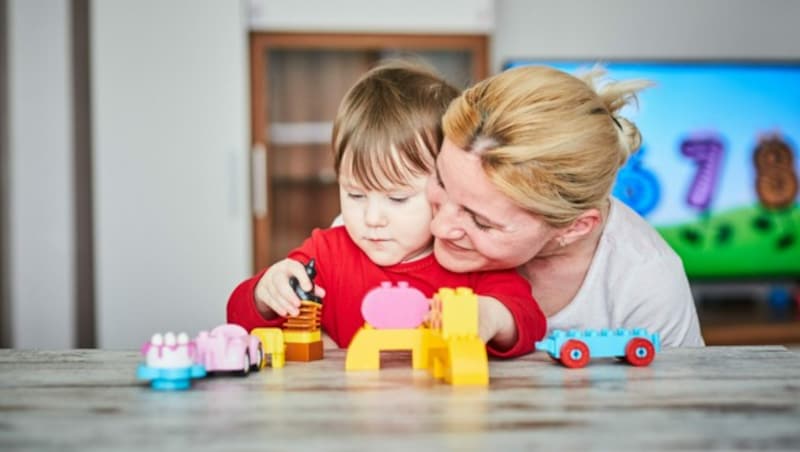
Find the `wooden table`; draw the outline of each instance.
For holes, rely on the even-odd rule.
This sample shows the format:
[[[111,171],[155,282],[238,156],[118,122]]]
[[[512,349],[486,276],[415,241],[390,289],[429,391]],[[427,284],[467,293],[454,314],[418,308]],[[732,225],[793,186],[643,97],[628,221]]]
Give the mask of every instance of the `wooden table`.
[[[700,450],[717,449],[800,450],[800,356],[779,346],[762,347],[711,347],[704,349],[677,349],[661,352],[650,367],[636,368],[615,361],[595,360],[587,368],[571,370],[552,363],[542,352],[512,361],[490,361],[491,387],[453,387],[433,380],[426,371],[411,371],[409,354],[386,356],[381,372],[344,372],[344,350],[326,350],[325,360],[308,363],[288,363],[284,369],[266,369],[246,377],[225,376],[199,380],[186,392],[156,392],[134,379],[139,352],[92,350],[48,351],[0,350],[0,450],[157,450],[261,450],[461,450]]]

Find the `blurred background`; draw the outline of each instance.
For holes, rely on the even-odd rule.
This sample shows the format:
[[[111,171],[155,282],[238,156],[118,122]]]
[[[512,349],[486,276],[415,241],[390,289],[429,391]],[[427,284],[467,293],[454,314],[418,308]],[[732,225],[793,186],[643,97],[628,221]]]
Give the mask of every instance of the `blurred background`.
[[[787,86],[738,78],[737,92],[771,91],[786,113],[775,126],[785,135],[800,128],[800,83],[791,86],[800,73],[800,2],[789,0],[608,0],[604,1],[474,0],[405,1],[323,0],[0,0],[0,346],[20,348],[136,348],[155,331],[180,330],[192,334],[224,322],[227,297],[236,284],[298,245],[312,228],[328,226],[338,211],[338,197],[329,154],[330,125],[342,95],[358,76],[384,57],[424,59],[461,88],[514,64],[608,62],[612,75],[628,70],[624,63],[718,65],[723,69],[710,76],[722,77],[740,64],[790,71]],[[768,238],[745,258],[754,266],[703,274],[711,247],[702,244],[707,235],[723,245],[740,236],[710,208],[711,198],[700,201],[692,219],[664,233],[684,257],[699,263],[689,269],[704,333],[709,344],[800,344],[798,216],[796,195],[777,210],[750,195],[747,225]],[[642,159],[665,188],[686,170],[658,160],[658,150],[651,145]],[[797,177],[797,135],[779,137],[795,160],[785,170]],[[748,163],[760,141],[756,136],[745,152]],[[724,254],[715,257],[718,267],[732,258]],[[704,138],[705,147],[726,146]],[[619,194],[636,193],[629,183]],[[750,105],[727,110],[748,112]]]

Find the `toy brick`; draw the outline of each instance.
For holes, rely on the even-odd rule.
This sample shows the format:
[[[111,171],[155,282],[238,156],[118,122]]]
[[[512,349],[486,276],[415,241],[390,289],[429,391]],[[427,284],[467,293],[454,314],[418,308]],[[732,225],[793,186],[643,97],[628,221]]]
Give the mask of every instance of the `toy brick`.
[[[412,367],[416,369],[426,368],[427,357],[424,342],[425,329],[421,328],[407,329],[376,329],[366,325],[357,332],[348,348],[345,366],[346,370],[376,370],[380,368],[380,351],[412,350]]]
[[[322,341],[315,341],[317,342],[305,343],[292,343],[290,342],[286,343],[286,348],[285,361],[300,361],[305,362],[322,359],[323,357],[323,346]]]
[[[285,343],[310,343],[318,341],[321,341],[321,330],[311,331],[305,331],[287,330],[283,330],[283,336]]]
[[[251,335],[256,337],[260,340],[264,357],[262,360],[262,367],[266,364],[268,356],[271,367],[276,368],[280,368],[284,367],[285,361],[285,350],[286,346],[284,340],[284,332],[279,328],[256,328],[250,331]]]
[[[298,316],[288,318],[286,322],[282,326],[284,330],[301,331],[317,331],[320,329],[321,321],[321,311],[322,305],[318,303],[309,301],[302,301],[300,307]]]
[[[380,370],[380,351],[412,350],[412,367],[429,369],[433,377],[454,385],[489,385],[488,361],[485,345],[478,336],[478,312],[477,297],[470,288],[442,288],[434,295],[428,315],[428,325],[415,328],[391,328],[377,329],[367,324],[357,332],[348,348],[345,366],[347,370]],[[404,294],[409,289],[407,285],[398,284],[396,288],[383,284],[378,295],[392,298]],[[415,313],[409,313],[408,319],[414,317]],[[417,308],[409,303],[409,309]]]

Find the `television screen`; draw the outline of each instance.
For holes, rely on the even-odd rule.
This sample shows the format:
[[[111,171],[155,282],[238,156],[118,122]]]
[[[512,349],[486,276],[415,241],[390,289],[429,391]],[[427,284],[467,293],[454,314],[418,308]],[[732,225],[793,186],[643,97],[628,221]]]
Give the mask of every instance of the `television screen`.
[[[800,210],[797,205],[799,168],[797,147],[800,142],[800,63],[634,62],[603,62],[609,79],[620,80],[643,78],[656,83],[638,96],[638,107],[627,107],[621,114],[635,121],[642,134],[643,146],[619,172],[613,193],[650,222],[682,258],[688,275],[692,279],[765,278],[800,278]],[[550,66],[572,73],[586,71],[596,64],[592,61],[546,61],[518,60],[507,63],[506,68],[532,64]]]

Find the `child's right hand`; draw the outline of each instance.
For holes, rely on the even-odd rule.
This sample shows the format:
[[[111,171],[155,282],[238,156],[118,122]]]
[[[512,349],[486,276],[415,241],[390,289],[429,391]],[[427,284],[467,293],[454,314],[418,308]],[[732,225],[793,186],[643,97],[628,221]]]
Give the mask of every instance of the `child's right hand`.
[[[287,258],[273,264],[262,277],[257,284],[255,290],[256,302],[262,314],[267,314],[262,307],[267,307],[274,313],[284,317],[298,315],[301,300],[296,295],[289,283],[289,278],[293,276],[298,279],[301,288],[306,291],[313,287],[302,263]],[[325,297],[325,290],[317,285],[314,290],[315,294],[321,297]]]

